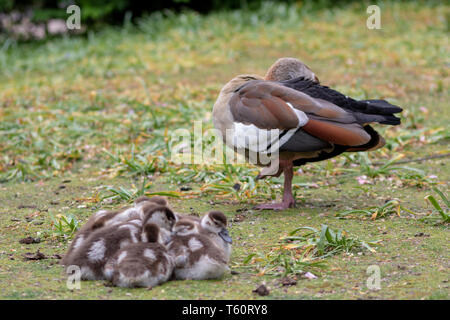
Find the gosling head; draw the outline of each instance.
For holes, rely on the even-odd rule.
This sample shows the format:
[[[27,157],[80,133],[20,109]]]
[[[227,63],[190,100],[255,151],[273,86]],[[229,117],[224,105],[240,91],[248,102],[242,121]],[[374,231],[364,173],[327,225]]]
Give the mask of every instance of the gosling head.
[[[218,211],[211,211],[202,218],[201,223],[201,227],[206,231],[219,235],[224,241],[228,243],[232,243],[232,239],[229,235],[227,228],[227,218],[222,212]]]
[[[171,230],[176,220],[175,215],[171,209],[166,206],[158,204],[151,202],[145,204],[142,208],[143,216],[143,226],[147,223],[153,223],[164,229]]]

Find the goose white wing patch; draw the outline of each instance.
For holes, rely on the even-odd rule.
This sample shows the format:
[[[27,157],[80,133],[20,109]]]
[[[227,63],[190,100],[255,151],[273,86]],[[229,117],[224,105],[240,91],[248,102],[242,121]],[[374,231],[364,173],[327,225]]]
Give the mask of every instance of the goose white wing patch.
[[[233,132],[232,141],[233,146],[239,149],[246,149],[256,153],[262,152],[266,152],[269,146],[275,145],[275,143],[279,138],[281,131],[278,129],[270,129],[272,130],[261,129],[252,124],[248,125],[241,123],[234,123],[234,128]]]
[[[309,119],[305,113],[304,112],[293,107],[291,103],[287,102],[285,103],[294,111],[297,116],[299,124],[298,123],[297,129],[302,126],[306,125],[309,120]]]
[[[271,129],[261,129],[252,124],[249,125],[236,122],[235,123],[230,137],[227,132],[227,141],[231,138],[233,147],[240,149],[246,149],[252,152],[259,153],[274,153],[293,136],[296,131],[307,123],[309,119],[305,113],[295,108],[288,102],[285,103],[294,111],[298,120],[298,127],[287,130]]]

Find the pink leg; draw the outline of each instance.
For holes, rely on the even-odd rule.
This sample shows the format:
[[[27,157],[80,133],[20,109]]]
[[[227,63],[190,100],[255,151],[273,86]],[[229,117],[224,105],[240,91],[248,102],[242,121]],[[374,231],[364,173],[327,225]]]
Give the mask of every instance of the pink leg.
[[[254,209],[262,210],[266,209],[267,210],[282,210],[295,207],[295,200],[292,193],[293,166],[292,161],[288,160],[280,161],[280,167],[281,165],[285,177],[284,182],[284,186],[283,199],[281,203],[273,203],[261,204],[254,207]]]

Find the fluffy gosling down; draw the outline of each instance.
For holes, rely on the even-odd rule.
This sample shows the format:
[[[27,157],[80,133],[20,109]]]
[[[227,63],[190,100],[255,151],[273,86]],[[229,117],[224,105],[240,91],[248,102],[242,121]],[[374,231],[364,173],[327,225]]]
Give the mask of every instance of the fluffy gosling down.
[[[92,215],[86,223],[81,228],[77,233],[72,241],[66,254],[61,261],[61,265],[67,265],[70,258],[74,251],[81,247],[91,233],[96,230],[106,227],[120,224],[121,223],[132,220],[143,220],[151,216],[154,221],[161,223],[160,227],[168,229],[169,234],[173,223],[165,220],[175,220],[173,212],[167,207],[168,203],[164,198],[159,196],[150,198],[143,196],[135,200],[135,207],[124,207],[117,210],[107,211],[109,210],[100,210]]]
[[[66,265],[70,266],[74,265],[80,268],[82,280],[100,280],[107,279],[104,268],[107,261],[120,249],[132,243],[136,243],[140,241],[141,237],[140,233],[142,224],[141,220],[134,220],[122,223],[117,225],[106,227],[93,231],[83,243],[80,247],[73,251],[66,261]]]
[[[168,245],[169,254],[173,257],[175,263],[174,278],[179,280],[186,279],[200,280],[205,279],[221,278],[228,269],[228,264],[231,252],[231,240],[226,229],[226,218],[224,214],[220,212],[215,211],[209,213],[202,218],[200,223],[194,219],[181,219],[175,224],[173,232],[172,240]]]
[[[111,282],[116,286],[123,287],[146,287],[150,289],[169,280],[172,274],[174,266],[173,258],[169,255],[167,250],[163,243],[159,227],[153,223],[149,223],[144,228],[145,236],[148,242],[133,243],[119,250],[107,264],[105,268],[108,275],[110,275]]]
[[[151,288],[169,280],[171,277],[177,279],[203,279],[220,278],[227,271],[231,253],[231,239],[228,233],[226,216],[221,212],[213,210],[201,218],[172,212],[166,199],[162,197],[141,197],[135,200],[133,207],[127,207],[112,211],[101,210],[94,214],[76,235],[61,263],[67,267],[74,265],[80,268],[82,280],[109,280],[113,285],[121,287],[144,287]]]

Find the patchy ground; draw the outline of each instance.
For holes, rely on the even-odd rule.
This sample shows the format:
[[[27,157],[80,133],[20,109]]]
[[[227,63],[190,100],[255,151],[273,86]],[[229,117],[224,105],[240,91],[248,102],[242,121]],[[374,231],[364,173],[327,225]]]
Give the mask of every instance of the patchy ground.
[[[40,44],[4,44],[0,53],[0,297],[6,299],[86,299],[215,299],[253,299],[261,298],[284,299],[449,299],[449,225],[441,222],[437,212],[423,197],[433,195],[447,212],[444,202],[432,188],[448,193],[449,116],[448,99],[449,71],[448,6],[425,7],[415,4],[385,4],[382,8],[382,30],[368,30],[365,25],[367,15],[364,7],[355,6],[304,15],[299,8],[268,5],[256,13],[222,13],[204,17],[190,13],[161,20],[143,19],[138,29],[110,29],[81,38],[57,39]],[[255,182],[257,168],[243,165],[225,166],[211,164],[182,166],[171,161],[171,133],[178,128],[192,129],[192,121],[201,120],[205,130],[211,128],[211,110],[221,86],[238,73],[263,74],[273,61],[282,56],[293,56],[304,60],[316,73],[323,83],[356,98],[384,98],[405,108],[402,126],[382,129],[387,139],[387,147],[366,156],[351,154],[321,163],[304,166],[294,179],[298,208],[280,212],[252,211],[252,205],[280,196],[280,179]],[[168,194],[174,209],[183,212],[204,213],[212,208],[224,211],[231,222],[230,232],[234,240],[231,270],[222,280],[169,282],[152,290],[110,288],[102,282],[83,282],[81,290],[67,290],[65,274],[58,264],[58,256],[64,253],[70,240],[71,227],[61,222],[65,217],[81,224],[98,208],[115,208],[130,202],[139,194]],[[297,247],[280,239],[298,227],[306,226],[320,229],[322,224],[346,231],[346,237],[372,243],[374,252],[361,248],[320,258],[310,254],[306,246]],[[381,273],[381,290],[369,290],[367,267],[379,265]],[[264,282],[269,289],[269,295],[261,296],[251,292]],[[299,267],[288,275],[292,281],[282,280],[288,262]],[[344,213],[354,209],[371,209],[369,213]],[[311,272],[317,279],[307,279],[303,272]],[[383,207],[390,199],[392,206],[383,211]],[[421,161],[410,161],[427,157],[434,158]],[[431,214],[436,220],[423,220]],[[312,264],[321,261],[322,268]]]

